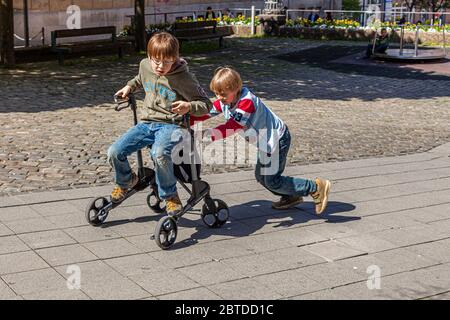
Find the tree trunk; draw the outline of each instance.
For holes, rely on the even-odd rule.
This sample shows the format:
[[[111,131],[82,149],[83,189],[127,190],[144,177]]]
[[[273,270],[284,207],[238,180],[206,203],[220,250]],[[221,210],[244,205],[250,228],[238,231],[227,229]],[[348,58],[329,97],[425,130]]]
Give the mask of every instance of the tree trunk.
[[[12,66],[15,64],[14,45],[14,33],[13,10],[13,0],[0,0],[0,62],[8,66]]]
[[[145,51],[146,49],[146,42],[145,19],[145,0],[135,0],[135,20],[134,18],[135,24],[135,46],[137,51]]]

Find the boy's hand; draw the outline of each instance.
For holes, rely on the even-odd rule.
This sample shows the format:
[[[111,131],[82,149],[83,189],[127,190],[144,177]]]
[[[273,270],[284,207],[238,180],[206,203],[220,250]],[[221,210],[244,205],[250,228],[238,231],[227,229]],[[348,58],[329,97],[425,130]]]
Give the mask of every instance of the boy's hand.
[[[115,96],[117,96],[123,99],[125,99],[127,98],[129,93],[130,93],[132,88],[130,87],[132,86],[127,85],[121,89],[117,92],[116,92]]]
[[[190,110],[190,103],[185,101],[176,101],[172,103],[172,112],[177,113],[175,114],[183,115],[189,112]]]

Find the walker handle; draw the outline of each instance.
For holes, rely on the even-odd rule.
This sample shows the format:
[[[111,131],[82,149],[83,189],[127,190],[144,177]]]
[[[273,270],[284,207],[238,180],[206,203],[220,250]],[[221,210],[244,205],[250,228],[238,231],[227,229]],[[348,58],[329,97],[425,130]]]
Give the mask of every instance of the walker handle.
[[[131,106],[134,99],[133,99],[134,97],[132,93],[129,93],[128,97],[127,99],[123,99],[123,98],[116,95],[114,95],[114,100],[116,104],[115,111],[120,111],[127,108]]]

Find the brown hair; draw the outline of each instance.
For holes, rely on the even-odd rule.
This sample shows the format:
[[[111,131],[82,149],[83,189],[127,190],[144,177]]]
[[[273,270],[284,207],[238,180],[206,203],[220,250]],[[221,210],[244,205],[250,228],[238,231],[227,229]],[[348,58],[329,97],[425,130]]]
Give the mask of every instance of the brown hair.
[[[160,32],[153,35],[149,41],[147,47],[147,53],[149,57],[160,59],[170,58],[179,59],[179,42],[174,36],[169,33],[165,32]]]
[[[242,86],[242,81],[240,76],[238,72],[231,67],[227,66],[224,67],[216,68],[213,78],[210,83],[210,89],[215,93],[220,93],[236,91],[241,90]]]

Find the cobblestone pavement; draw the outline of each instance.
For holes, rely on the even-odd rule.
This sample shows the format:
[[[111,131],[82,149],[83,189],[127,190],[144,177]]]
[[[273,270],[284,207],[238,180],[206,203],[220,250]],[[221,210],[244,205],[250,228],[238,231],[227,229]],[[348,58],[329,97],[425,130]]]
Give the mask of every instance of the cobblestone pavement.
[[[367,73],[347,64],[345,68],[330,61],[330,54],[324,56],[323,62],[310,63],[308,59],[285,61],[274,56],[302,50],[310,56],[320,55],[322,46],[349,47],[349,42],[300,41],[295,39],[229,39],[227,48],[207,54],[197,54],[186,57],[193,71],[206,89],[215,67],[229,63],[241,71],[244,80],[288,125],[293,136],[293,142],[288,161],[289,165],[336,161],[381,156],[390,156],[423,152],[450,140],[450,76],[425,74],[420,77],[391,77],[389,73]],[[137,73],[140,57],[130,56],[119,62],[113,57],[68,61],[68,65],[60,68],[56,62],[22,65],[16,70],[0,69],[0,81],[3,97],[0,101],[0,195],[49,189],[60,189],[107,184],[111,182],[111,172],[106,160],[106,151],[109,145],[129,127],[132,119],[130,112],[117,113],[113,110],[112,95]],[[205,166],[204,173],[250,169],[249,165]],[[223,119],[214,119],[211,125]]]

